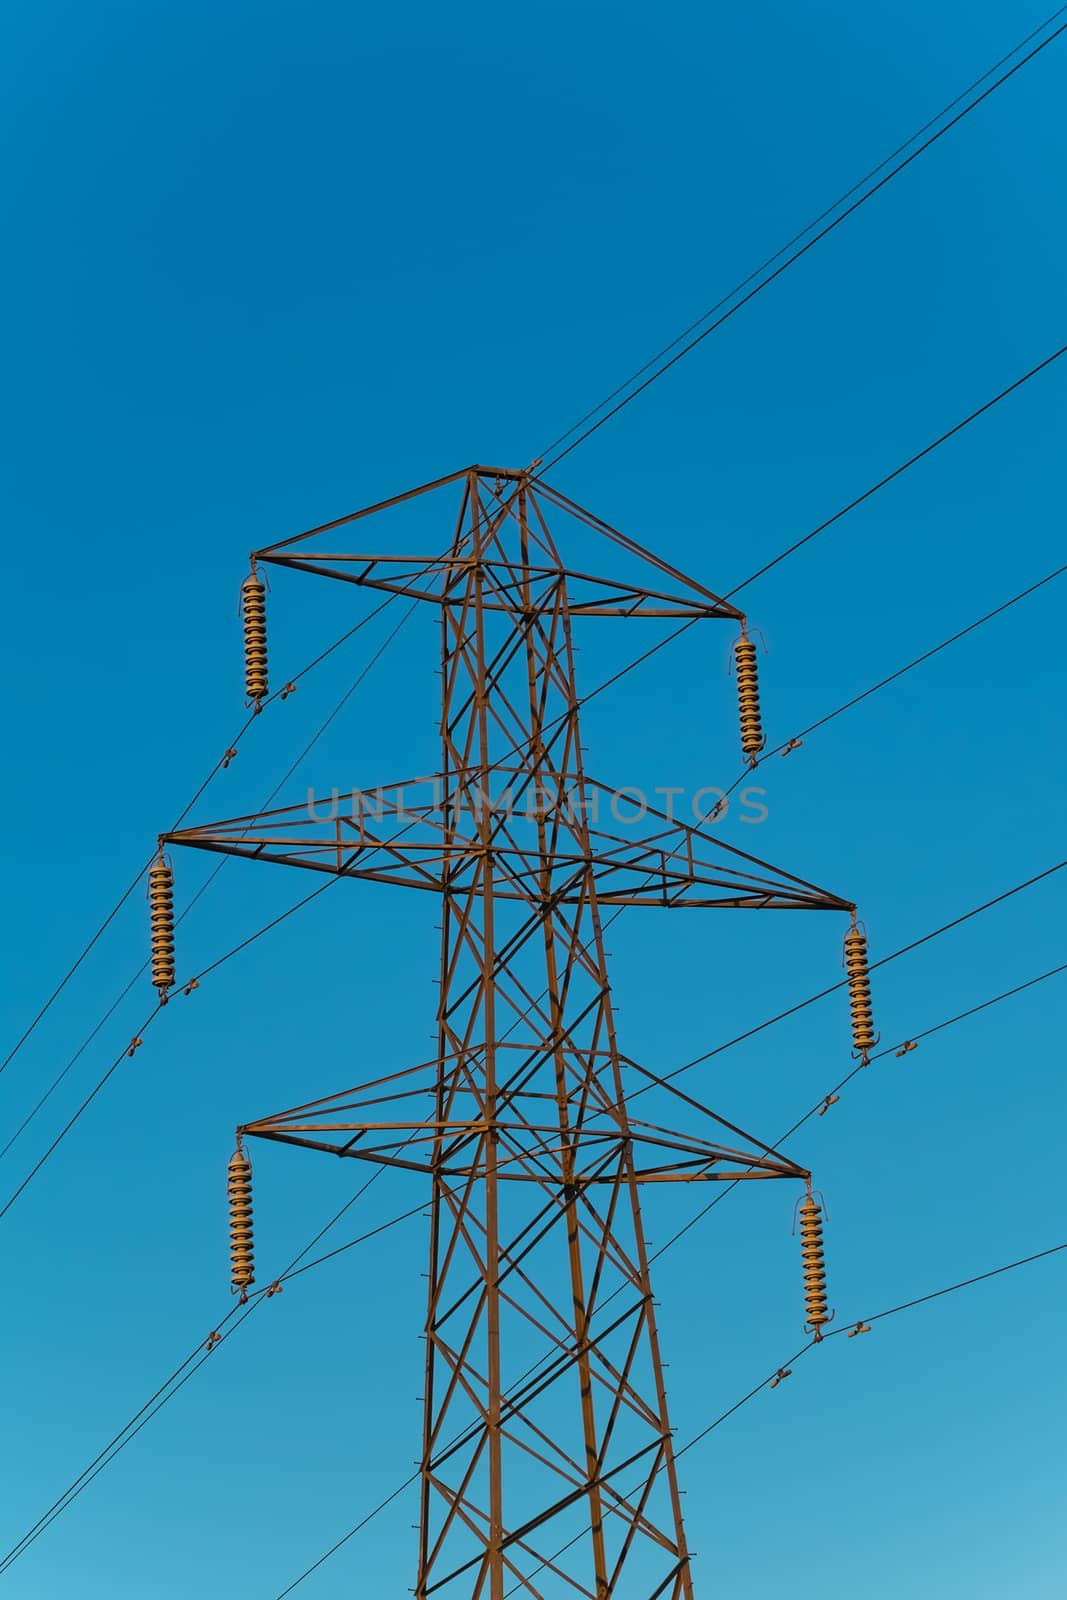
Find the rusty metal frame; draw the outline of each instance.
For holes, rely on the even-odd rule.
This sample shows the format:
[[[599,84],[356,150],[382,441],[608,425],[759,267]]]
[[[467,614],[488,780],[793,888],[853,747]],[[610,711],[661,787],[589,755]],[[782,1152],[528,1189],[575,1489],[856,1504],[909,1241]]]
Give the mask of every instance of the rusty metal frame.
[[[505,1595],[693,1599],[640,1198],[646,1184],[806,1178],[806,1171],[635,1064],[619,1051],[601,914],[603,907],[851,910],[850,902],[728,846],[706,831],[652,812],[643,838],[625,838],[589,825],[589,797],[607,789],[584,772],[572,634],[575,616],[742,619],[737,609],[528,473],[475,466],[256,552],[256,560],[437,603],[441,621],[442,761],[438,775],[376,790],[374,813],[323,817],[296,807],[171,832],[167,843],[421,889],[441,898],[437,1052],[430,1061],[244,1124],[242,1135],[423,1173],[431,1183],[416,1599],[504,1600]],[[449,486],[462,490],[452,547],[442,558],[332,554],[310,543],[336,528]],[[542,507],[579,522],[657,570],[673,587],[646,589],[566,568]],[[635,1071],[741,1139],[740,1149],[630,1115],[627,1093]],[[534,803],[522,815],[487,802],[501,780]],[[560,1410],[560,1384],[573,1382],[573,1408]],[[408,795],[430,781],[434,794]]]

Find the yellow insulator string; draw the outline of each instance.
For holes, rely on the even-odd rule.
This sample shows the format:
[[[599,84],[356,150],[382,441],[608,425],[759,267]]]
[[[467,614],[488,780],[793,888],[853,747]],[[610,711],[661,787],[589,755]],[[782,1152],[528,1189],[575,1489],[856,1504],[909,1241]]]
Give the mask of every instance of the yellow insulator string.
[[[244,631],[245,677],[246,692],[257,713],[268,691],[268,678],[265,609],[265,587],[254,566],[241,586],[241,609]]]
[[[806,1317],[806,1323],[816,1342],[821,1341],[823,1327],[832,1319],[828,1310],[825,1263],[823,1249],[821,1208],[814,1197],[808,1180],[807,1192],[799,1208],[799,1220]]]
[[[228,1164],[227,1173],[227,1188],[230,1228],[231,1292],[239,1293],[242,1303],[247,1300],[247,1290],[254,1282],[251,1179],[252,1168],[239,1140],[237,1147]]]
[[[161,1004],[167,1002],[169,989],[175,982],[173,889],[173,873],[164,856],[160,853],[150,866],[148,877],[148,893],[150,913],[150,965],[152,982],[157,987]]]
[[[875,1034],[873,1027],[872,1010],[866,936],[853,918],[853,923],[844,940],[844,959],[849,997],[854,1056],[866,1065],[879,1036]]]
[[[749,767],[755,767],[766,743],[762,728],[759,695],[756,646],[744,630],[733,646],[737,685],[742,751]]]

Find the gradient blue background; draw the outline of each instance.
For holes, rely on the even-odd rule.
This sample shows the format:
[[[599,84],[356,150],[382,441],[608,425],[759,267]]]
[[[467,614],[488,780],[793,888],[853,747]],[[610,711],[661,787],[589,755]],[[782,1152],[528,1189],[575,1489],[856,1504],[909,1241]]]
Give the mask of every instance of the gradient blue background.
[[[1041,20],[1009,4],[611,5],[70,4],[15,2],[2,20],[5,364],[5,1037],[13,1040],[242,722],[236,592],[250,549],[477,459],[520,465]],[[558,486],[716,588],[730,586],[1064,341],[1064,44],[1058,43],[558,470]],[[169,1010],[0,1226],[5,1550],[228,1308],[222,1181],[234,1123],[426,1055],[434,1007],[432,915],[422,897],[343,884]],[[825,1347],[685,1457],[686,1510],[700,1593],[1058,1597],[1064,1572],[1062,1256]],[[270,1598],[410,1471],[417,1448],[423,1225],[418,1219],[303,1279],[262,1308],[1,1582],[14,1600],[56,1596]],[[763,768],[770,818],[724,836],[860,902],[878,956],[1060,858],[1064,793],[1062,583]],[[827,1193],[833,1302],[850,1319],[1067,1238],[1060,1148],[1066,1108],[1062,978],[868,1071],[790,1146]],[[745,594],[770,648],[762,664],[767,728],[781,740],[1061,561],[1067,371],[1055,368]],[[611,932],[624,1048],[663,1071],[839,977],[839,925],[831,918],[624,915]],[[700,1429],[801,1342],[799,1272],[785,1185],[737,1191],[657,1267],[671,1400],[680,1440]],[[730,783],[738,769],[726,631],[694,630],[589,708],[590,766],[609,782]],[[1064,959],[1063,882],[1055,878],[875,976],[884,1038],[901,1039]],[[288,789],[371,783],[434,764],[434,625],[413,619]],[[732,1119],[773,1140],[848,1068],[847,1015],[837,995],[682,1080]],[[146,911],[139,893],[0,1083],[0,1120],[13,1127],[144,958]],[[203,820],[254,810],[388,629],[383,617],[264,718],[196,810]],[[257,1161],[260,1280],[266,1282],[356,1185],[350,1166],[269,1150]],[[306,877],[232,862],[181,930],[182,967],[201,966],[308,890]],[[413,1578],[415,1502],[405,1497],[306,1584],[302,1597],[402,1596]],[[339,634],[365,602],[342,586],[279,577],[270,602],[277,682]],[[151,1004],[143,982],[1,1164],[3,1197],[18,1183]],[[580,642],[586,689],[655,636],[590,623]],[[338,1229],[339,1242],[416,1202],[414,1182],[386,1175]],[[698,1207],[682,1192],[649,1207],[654,1243]],[[180,902],[208,869],[179,857]]]

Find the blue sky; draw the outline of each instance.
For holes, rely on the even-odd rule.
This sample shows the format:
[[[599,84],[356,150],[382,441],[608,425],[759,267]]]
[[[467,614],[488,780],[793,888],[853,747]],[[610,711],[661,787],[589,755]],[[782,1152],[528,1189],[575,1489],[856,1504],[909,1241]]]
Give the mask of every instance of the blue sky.
[[[243,721],[236,600],[248,550],[478,459],[521,466],[1041,20],[1002,4],[706,8],[687,3],[429,7],[39,4],[4,14],[6,445],[7,538],[4,1037],[14,1039]],[[719,591],[730,587],[1063,342],[1064,41],[1060,41],[557,470],[558,487]],[[422,897],[343,884],[171,1008],[2,1222],[6,1550],[228,1308],[222,1178],[236,1122],[424,1057],[433,1020],[434,935]],[[1050,1597],[1063,1591],[1061,1257],[821,1349],[684,1458],[696,1584],[759,1593]],[[273,1596],[408,1473],[417,1449],[423,1225],[418,1217],[292,1286],[262,1308],[1,1581],[12,1596]],[[877,958],[1062,856],[1062,586],[1054,585],[762,770],[769,818],[726,837],[860,904]],[[873,1067],[789,1146],[827,1194],[831,1296],[843,1318],[865,1314],[1067,1238],[1057,1157],[1037,1135],[1065,1114],[1061,978]],[[744,594],[769,647],[761,661],[766,727],[777,742],[1061,563],[1067,372],[1056,366]],[[664,1072],[837,978],[840,928],[831,919],[628,914],[611,931],[624,1047]],[[733,1195],[657,1265],[672,1411],[685,1440],[800,1344],[801,1302],[791,1192],[755,1184]],[[695,630],[589,707],[590,762],[607,782],[730,783],[738,771],[726,634]],[[1054,878],[875,975],[884,1038],[901,1039],[1064,961],[1062,880]],[[289,795],[391,778],[433,761],[434,633],[423,617],[406,628],[289,785]],[[689,1074],[685,1087],[763,1138],[774,1139],[848,1069],[847,1016],[838,995]],[[15,1127],[144,958],[147,917],[138,893],[0,1083],[0,1121]],[[196,811],[205,820],[255,809],[387,633],[383,617],[262,719]],[[285,1263],[357,1184],[347,1167],[279,1153],[257,1162],[260,1272]],[[183,964],[203,965],[306,892],[305,878],[232,863],[182,927]],[[308,1599],[400,1593],[412,1582],[414,1503],[402,1498],[301,1589]],[[356,618],[348,590],[294,577],[271,594],[272,656],[288,676]],[[6,1198],[148,1011],[142,983],[0,1165]],[[418,1202],[413,1183],[387,1174],[343,1222],[338,1243]],[[650,642],[609,628],[581,638],[585,688]],[[649,1207],[654,1242],[698,1209],[683,1193]],[[180,858],[179,904],[207,870]]]

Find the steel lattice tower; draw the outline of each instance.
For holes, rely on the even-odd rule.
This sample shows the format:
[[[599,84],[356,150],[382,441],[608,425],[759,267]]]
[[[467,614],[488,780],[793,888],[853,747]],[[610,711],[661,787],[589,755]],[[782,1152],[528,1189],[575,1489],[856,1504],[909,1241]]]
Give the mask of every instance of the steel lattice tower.
[[[707,832],[653,812],[625,835],[599,826],[611,790],[585,772],[571,634],[575,617],[743,619],[739,611],[563,497],[531,473],[475,467],[340,520],[346,524],[452,484],[462,499],[450,546],[440,557],[339,555],[322,544],[323,528],[256,552],[253,562],[298,568],[437,605],[441,620],[441,772],[363,793],[347,804],[295,807],[171,833],[163,841],[424,890],[441,901],[440,986],[434,1059],[240,1128],[238,1136],[286,1143],[427,1174],[432,1188],[416,1599],[504,1600],[504,1595],[689,1600],[693,1593],[642,1220],[643,1184],[808,1177],[808,1173],[684,1096],[688,1124],[701,1115],[730,1146],[643,1120],[627,1106],[634,1090],[659,1081],[619,1051],[603,935],[605,907],[851,909],[851,904],[728,846]],[[656,589],[566,570],[547,522],[572,517],[654,569]]]

